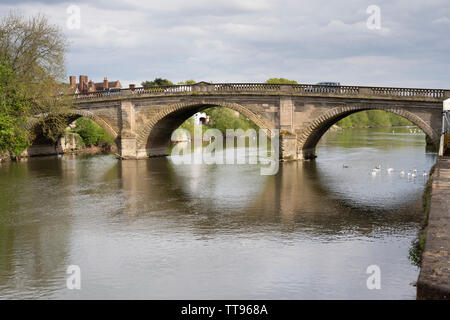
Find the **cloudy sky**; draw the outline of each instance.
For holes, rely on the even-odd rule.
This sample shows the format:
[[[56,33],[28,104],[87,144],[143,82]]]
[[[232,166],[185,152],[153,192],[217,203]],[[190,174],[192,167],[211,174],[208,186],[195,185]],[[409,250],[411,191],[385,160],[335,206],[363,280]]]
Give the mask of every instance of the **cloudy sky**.
[[[272,77],[283,77],[296,80],[301,83],[315,83],[321,81],[336,81],[349,85],[363,85],[450,88],[450,0],[344,0],[338,1],[310,0],[293,1],[243,0],[188,0],[144,1],[132,0],[60,1],[0,0],[0,16],[14,9],[28,15],[43,13],[54,23],[60,25],[71,44],[67,60],[67,74],[86,74],[95,81],[101,81],[105,75],[111,80],[119,79],[125,85],[161,77],[177,82],[190,79],[218,82],[261,82]],[[373,13],[366,13],[370,4],[380,7],[380,29],[367,28],[367,21]],[[71,15],[66,12],[72,4],[80,9],[80,29],[69,28],[67,22]]]

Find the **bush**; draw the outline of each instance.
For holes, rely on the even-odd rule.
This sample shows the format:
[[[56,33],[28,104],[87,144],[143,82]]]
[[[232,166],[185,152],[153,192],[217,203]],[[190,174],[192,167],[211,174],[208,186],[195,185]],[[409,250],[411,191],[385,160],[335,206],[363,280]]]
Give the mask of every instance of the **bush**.
[[[83,143],[87,146],[96,146],[109,147],[114,143],[113,139],[109,136],[107,132],[93,121],[87,118],[80,118],[76,120],[76,126],[73,132],[78,133],[83,140]]]

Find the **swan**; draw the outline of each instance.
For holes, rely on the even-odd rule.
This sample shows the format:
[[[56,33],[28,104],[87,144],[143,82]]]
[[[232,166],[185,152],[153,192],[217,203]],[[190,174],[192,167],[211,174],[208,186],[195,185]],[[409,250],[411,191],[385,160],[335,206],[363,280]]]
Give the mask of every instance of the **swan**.
[[[401,170],[400,175],[402,176],[406,175],[405,174],[404,170]]]
[[[371,174],[372,176],[376,176],[377,172],[376,170],[372,170]]]
[[[392,168],[387,168],[387,172],[390,173],[391,173],[395,170]]]
[[[428,174],[424,169],[423,174],[423,175],[425,178]]]

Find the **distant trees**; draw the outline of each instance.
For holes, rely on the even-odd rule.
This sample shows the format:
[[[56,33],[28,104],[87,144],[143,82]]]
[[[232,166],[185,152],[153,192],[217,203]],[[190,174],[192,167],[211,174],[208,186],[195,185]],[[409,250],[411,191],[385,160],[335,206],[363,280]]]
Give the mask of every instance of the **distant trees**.
[[[271,78],[267,80],[266,79],[265,83],[274,84],[298,84],[297,81],[293,80],[289,80],[284,78]]]
[[[148,80],[141,83],[142,86],[147,89],[147,88],[156,87],[167,86],[174,85],[174,83],[167,79],[159,78],[155,78],[154,80],[150,81],[148,81]],[[189,85],[194,84],[197,82],[195,80],[189,79],[190,80],[183,81],[176,83],[179,85]]]
[[[206,109],[205,113],[210,116],[210,126],[219,130],[225,134],[227,129],[241,129],[246,130],[252,128],[256,130],[260,128],[256,124],[248,119],[244,116],[231,109],[222,107],[211,107],[213,108]]]
[[[196,81],[191,79],[190,80],[182,81],[177,83],[177,84],[182,85],[191,85],[196,83]]]
[[[64,61],[67,46],[67,42],[59,27],[50,24],[45,16],[37,15],[27,19],[17,13],[11,13],[0,20],[0,70],[1,109],[2,119],[0,123],[0,150],[10,152],[14,157],[18,157],[27,147],[31,143],[33,136],[32,132],[24,130],[24,125],[30,116],[43,115],[38,121],[43,133],[48,138],[55,141],[66,124],[65,114],[69,111],[73,101],[69,94],[69,86],[63,83],[65,70]]]
[[[166,79],[158,78],[156,78],[152,81],[145,81],[140,84],[146,89],[153,87],[169,86],[174,84],[172,82]]]
[[[339,121],[337,125],[342,128],[363,127],[379,127],[400,126],[413,125],[410,121],[402,117],[395,114],[380,110],[369,110],[355,113]]]
[[[231,109],[223,107],[212,107],[203,111],[210,117],[210,122],[209,126],[202,127],[205,131],[208,128],[214,128],[219,130],[225,135],[227,129],[242,129],[245,131],[249,129],[253,129],[258,130],[259,128],[254,122],[248,119],[244,116]],[[193,133],[194,129],[194,119],[195,118],[191,117],[184,122],[180,127],[181,128],[186,129],[192,133]]]

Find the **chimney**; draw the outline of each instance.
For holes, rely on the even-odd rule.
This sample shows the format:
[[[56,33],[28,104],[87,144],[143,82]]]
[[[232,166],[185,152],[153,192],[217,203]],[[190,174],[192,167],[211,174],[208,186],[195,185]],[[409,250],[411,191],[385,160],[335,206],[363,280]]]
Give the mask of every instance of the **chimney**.
[[[135,84],[129,84],[129,88],[131,89],[135,89],[136,85],[135,87]]]
[[[88,76],[84,75],[80,75],[79,78],[79,90],[82,92],[84,92],[88,90]]]
[[[107,77],[104,77],[103,84],[103,89],[108,89],[108,82]]]
[[[70,81],[70,86],[71,88],[75,88],[76,86],[76,76],[71,76],[69,77]]]

